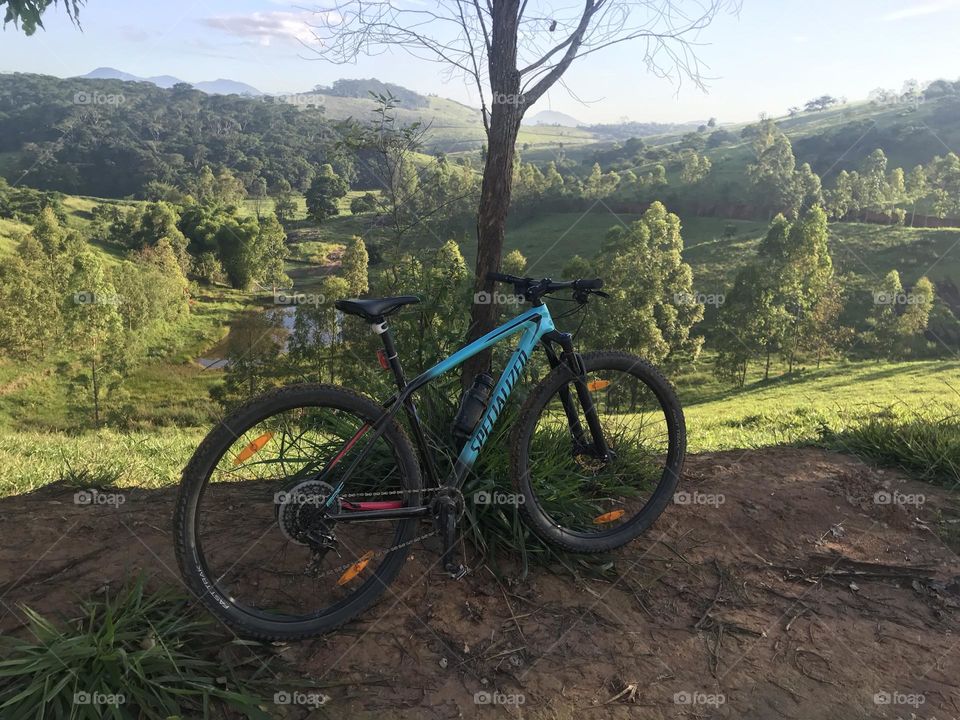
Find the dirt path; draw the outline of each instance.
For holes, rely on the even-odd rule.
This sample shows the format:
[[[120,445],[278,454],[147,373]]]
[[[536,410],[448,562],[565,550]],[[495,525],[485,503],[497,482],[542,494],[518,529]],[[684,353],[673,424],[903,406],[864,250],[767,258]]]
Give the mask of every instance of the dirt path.
[[[938,536],[938,522],[957,515],[956,504],[944,491],[868,467],[849,457],[813,450],[775,449],[689,457],[683,490],[689,503],[673,505],[647,536],[619,553],[607,579],[575,579],[538,570],[524,583],[501,583],[483,568],[457,583],[443,578],[434,552],[418,547],[388,596],[362,619],[331,636],[293,646],[262,648],[264,655],[277,652],[329,687],[330,703],[309,717],[410,718],[506,717],[541,718],[907,718],[944,720],[960,716],[960,559]],[[75,506],[72,489],[48,488],[35,494],[0,500],[0,631],[15,630],[22,617],[16,605],[24,602],[44,612],[69,611],[76,599],[143,567],[160,583],[177,583],[169,532],[173,491],[129,491],[121,506]],[[925,497],[920,506],[901,503],[911,495]]]

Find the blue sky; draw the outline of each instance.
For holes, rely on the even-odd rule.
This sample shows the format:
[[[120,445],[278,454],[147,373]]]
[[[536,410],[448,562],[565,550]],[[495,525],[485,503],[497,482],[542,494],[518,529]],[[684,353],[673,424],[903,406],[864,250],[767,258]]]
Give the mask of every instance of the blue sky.
[[[956,52],[956,30],[960,25],[960,0],[744,0],[740,16],[723,16],[701,35],[698,53],[712,78],[707,95],[687,82],[679,87],[647,74],[636,46],[625,44],[585,58],[567,72],[566,83],[572,93],[558,86],[533,108],[564,111],[586,122],[613,122],[625,117],[640,121],[685,121],[715,116],[722,122],[754,119],[761,111],[776,114],[823,93],[862,99],[875,87],[900,88],[907,78],[927,81],[943,77],[954,80],[960,77],[960,53]],[[81,12],[82,33],[69,23],[61,7],[51,10],[45,18],[46,29],[27,39],[9,25],[0,37],[0,72],[24,71],[66,76],[83,74],[99,66],[110,66],[141,76],[170,74],[190,82],[226,78],[247,82],[268,93],[300,92],[342,77],[374,77],[477,105],[474,92],[458,77],[444,77],[437,66],[396,52],[340,66],[315,58],[298,40],[309,40],[307,3],[298,6],[271,0],[128,2],[117,0],[90,0]]]

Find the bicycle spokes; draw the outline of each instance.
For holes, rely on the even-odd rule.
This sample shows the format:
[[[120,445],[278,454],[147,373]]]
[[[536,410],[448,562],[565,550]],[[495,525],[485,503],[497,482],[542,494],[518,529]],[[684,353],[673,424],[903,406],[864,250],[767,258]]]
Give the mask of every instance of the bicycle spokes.
[[[669,443],[666,419],[655,395],[640,379],[627,372],[605,370],[588,373],[586,380],[604,442],[598,443],[585,418],[581,403],[574,401],[578,423],[571,418],[569,402],[565,408],[563,387],[550,398],[539,418],[530,443],[530,471],[533,489],[544,512],[559,525],[584,533],[604,532],[630,520],[645,506],[663,474]],[[576,399],[574,384],[566,385],[568,397]],[[607,452],[601,454],[595,449],[604,444]]]
[[[336,408],[307,407],[286,411],[267,418],[239,434],[212,471],[198,511],[199,537],[212,578],[239,603],[262,611],[300,617],[342,600],[371,579],[391,548],[401,540],[400,523],[396,518],[357,523],[336,522],[335,514],[401,507],[411,501],[411,493],[404,487],[395,456],[383,438],[368,441],[369,422]]]

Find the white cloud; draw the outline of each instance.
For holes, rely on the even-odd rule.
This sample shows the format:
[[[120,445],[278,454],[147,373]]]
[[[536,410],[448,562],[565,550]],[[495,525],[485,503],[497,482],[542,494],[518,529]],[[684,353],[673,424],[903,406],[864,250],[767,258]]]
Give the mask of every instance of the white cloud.
[[[257,12],[247,15],[221,16],[201,19],[203,24],[234,36],[250,40],[267,47],[275,40],[287,42],[296,41],[309,43],[314,41],[314,36],[309,26],[310,13],[298,13],[282,11],[273,11],[269,12]]]
[[[942,0],[944,1],[924,4],[917,4],[893,11],[881,16],[880,20],[886,22],[896,21],[939,13],[957,6],[957,0]]]

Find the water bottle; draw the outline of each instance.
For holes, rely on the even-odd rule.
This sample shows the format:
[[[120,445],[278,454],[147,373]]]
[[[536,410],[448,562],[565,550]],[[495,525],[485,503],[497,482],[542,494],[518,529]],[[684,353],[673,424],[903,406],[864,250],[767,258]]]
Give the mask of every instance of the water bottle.
[[[485,412],[494,383],[493,377],[485,373],[480,373],[475,378],[470,388],[464,392],[460,405],[453,424],[452,434],[458,451],[463,447],[472,434],[477,424]]]

